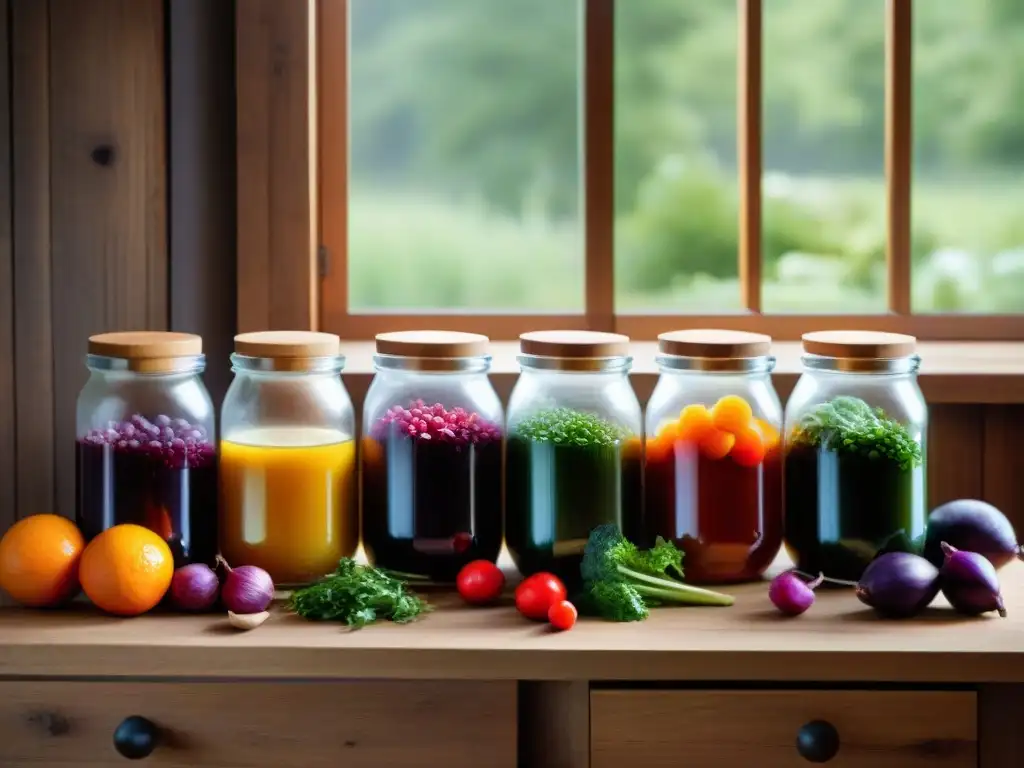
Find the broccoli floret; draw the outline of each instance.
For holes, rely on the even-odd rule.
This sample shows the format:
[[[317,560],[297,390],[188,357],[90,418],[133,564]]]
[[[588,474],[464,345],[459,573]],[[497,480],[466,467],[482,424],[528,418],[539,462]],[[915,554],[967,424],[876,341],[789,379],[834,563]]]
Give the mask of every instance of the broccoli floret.
[[[615,525],[608,524],[596,527],[591,533],[584,552],[581,568],[587,606],[593,611],[606,618],[617,621],[635,621],[647,618],[649,607],[670,604],[729,606],[735,602],[732,596],[687,585],[668,574],[673,573],[682,579],[682,553],[671,543],[659,538],[652,549],[643,551],[626,539]]]

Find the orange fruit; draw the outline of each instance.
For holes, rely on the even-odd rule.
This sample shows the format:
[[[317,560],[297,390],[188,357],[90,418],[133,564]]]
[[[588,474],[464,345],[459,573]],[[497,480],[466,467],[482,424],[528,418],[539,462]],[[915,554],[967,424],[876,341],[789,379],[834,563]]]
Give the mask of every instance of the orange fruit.
[[[728,395],[719,399],[711,411],[711,417],[714,428],[735,434],[749,427],[753,417],[752,409],[745,399],[736,395]]]
[[[170,586],[174,569],[172,554],[167,544],[159,535],[144,527],[132,524],[120,524],[107,529],[90,542],[82,555],[79,572],[82,586],[86,594],[95,605],[106,612],[123,616],[134,616],[150,610],[160,602]]]
[[[680,412],[678,429],[680,438],[690,441],[698,442],[714,429],[711,414],[703,404],[692,404],[684,407]]]
[[[0,541],[0,587],[20,604],[33,607],[47,607],[59,605],[79,592],[79,563],[85,544],[83,536],[73,522],[66,518],[52,514],[38,514],[23,519],[11,526]]]
[[[778,444],[780,437],[779,430],[766,421],[761,419],[754,419],[755,426],[762,438],[766,452]]]
[[[745,467],[756,467],[763,461],[765,454],[765,448],[761,436],[756,430],[747,428],[735,435],[735,442],[730,453],[731,458],[739,465]]]
[[[702,438],[699,444],[701,453],[708,459],[716,460],[724,458],[731,451],[737,438],[732,433],[717,429],[710,432]]]

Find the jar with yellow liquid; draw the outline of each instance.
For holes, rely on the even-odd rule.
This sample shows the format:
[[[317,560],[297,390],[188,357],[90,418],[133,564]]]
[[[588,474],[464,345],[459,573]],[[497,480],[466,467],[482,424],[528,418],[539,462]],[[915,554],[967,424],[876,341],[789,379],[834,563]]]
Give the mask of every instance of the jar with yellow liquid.
[[[222,407],[220,455],[220,550],[231,565],[255,565],[267,570],[279,587],[302,585],[334,570],[340,558],[353,556],[359,544],[353,406],[339,374],[344,366],[337,335],[310,332],[262,332],[237,335],[232,360],[234,377]]]

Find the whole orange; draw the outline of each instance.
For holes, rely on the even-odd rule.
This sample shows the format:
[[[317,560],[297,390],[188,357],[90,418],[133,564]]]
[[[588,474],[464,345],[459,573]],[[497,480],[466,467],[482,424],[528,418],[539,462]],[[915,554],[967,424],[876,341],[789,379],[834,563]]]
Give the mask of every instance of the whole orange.
[[[47,607],[59,605],[79,592],[79,563],[85,544],[82,534],[71,520],[52,514],[38,514],[23,519],[11,526],[0,541],[0,587],[20,604],[33,607]]]
[[[134,616],[150,610],[160,602],[169,588],[174,570],[172,554],[167,544],[159,535],[144,527],[132,524],[122,524],[111,527],[94,538],[85,549],[80,562],[80,577],[83,590],[95,605],[106,612],[123,616]]]

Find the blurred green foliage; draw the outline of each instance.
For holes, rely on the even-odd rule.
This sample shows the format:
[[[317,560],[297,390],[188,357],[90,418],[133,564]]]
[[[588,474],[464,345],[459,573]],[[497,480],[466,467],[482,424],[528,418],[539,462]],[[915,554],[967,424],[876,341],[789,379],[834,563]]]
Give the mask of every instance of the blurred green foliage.
[[[353,0],[351,90],[353,195],[351,281],[352,305],[361,308],[579,309],[582,304],[580,82],[582,17],[578,0]],[[737,308],[738,203],[735,165],[737,20],[735,0],[619,0],[616,31],[616,272],[620,306],[642,309],[700,305],[700,310]],[[796,311],[842,303],[850,311],[881,309],[884,298],[885,208],[882,174],[884,95],[884,0],[765,0],[764,153],[766,160],[763,243],[766,307]],[[1016,179],[1024,164],[1024,3],[1019,0],[919,0],[915,3],[914,96],[915,181],[914,216],[915,306],[931,310],[1024,309],[1024,266],[994,266],[996,253],[1024,245],[1024,226],[1018,222],[1024,189]],[[931,258],[939,247],[964,250],[970,258]]]

